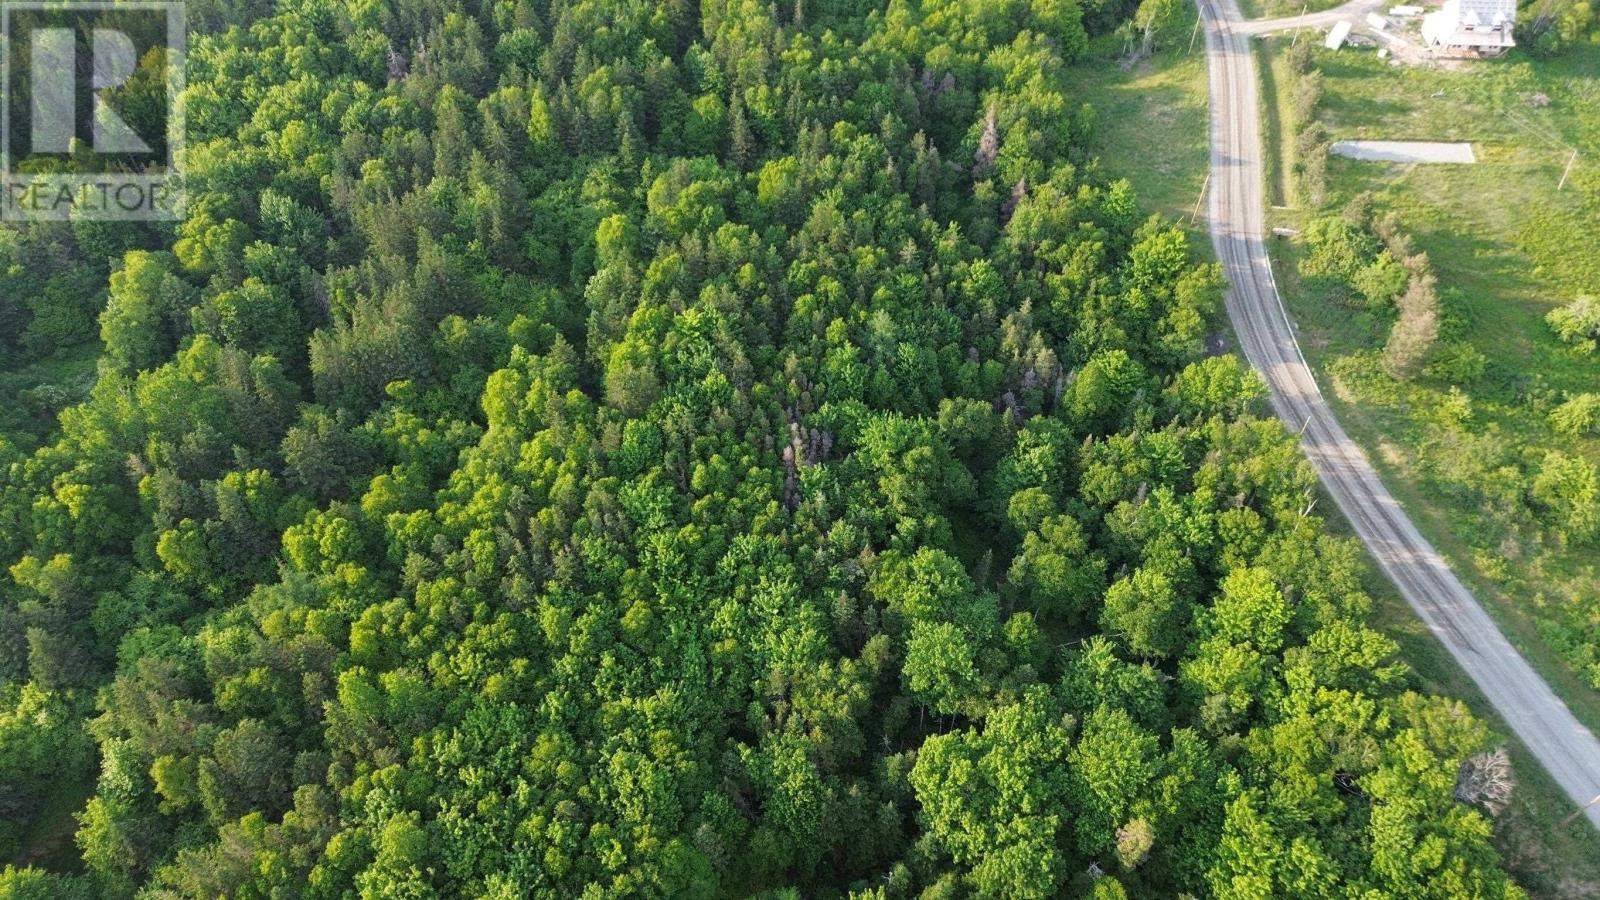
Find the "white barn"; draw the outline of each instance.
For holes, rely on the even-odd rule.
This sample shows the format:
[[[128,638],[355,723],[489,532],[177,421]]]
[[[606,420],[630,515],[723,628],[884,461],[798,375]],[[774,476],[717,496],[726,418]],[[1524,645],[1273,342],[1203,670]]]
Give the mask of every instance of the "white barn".
[[[1516,14],[1516,0],[1445,0],[1442,8],[1424,16],[1422,27],[1423,44],[1432,49],[1456,53],[1475,53],[1481,55],[1499,55],[1514,46],[1513,33]]]

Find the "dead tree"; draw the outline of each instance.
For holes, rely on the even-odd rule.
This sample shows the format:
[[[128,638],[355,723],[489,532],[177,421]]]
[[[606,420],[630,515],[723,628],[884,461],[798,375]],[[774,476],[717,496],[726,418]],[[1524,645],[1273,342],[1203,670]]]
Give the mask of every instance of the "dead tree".
[[[1454,792],[1455,799],[1461,802],[1480,804],[1493,815],[1498,815],[1506,806],[1516,785],[1515,775],[1506,749],[1502,746],[1494,751],[1473,756],[1461,763]]]

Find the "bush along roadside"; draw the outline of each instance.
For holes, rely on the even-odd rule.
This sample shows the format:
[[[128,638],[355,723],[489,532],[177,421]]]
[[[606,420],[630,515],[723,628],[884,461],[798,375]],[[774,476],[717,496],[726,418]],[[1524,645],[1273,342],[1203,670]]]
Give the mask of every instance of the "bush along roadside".
[[[1319,207],[1326,201],[1326,173],[1330,142],[1325,128],[1317,118],[1317,111],[1323,97],[1323,75],[1315,66],[1312,41],[1293,44],[1288,55],[1290,74],[1289,95],[1291,99],[1291,119],[1287,130],[1295,136],[1295,153],[1293,169],[1304,204],[1310,207]]]

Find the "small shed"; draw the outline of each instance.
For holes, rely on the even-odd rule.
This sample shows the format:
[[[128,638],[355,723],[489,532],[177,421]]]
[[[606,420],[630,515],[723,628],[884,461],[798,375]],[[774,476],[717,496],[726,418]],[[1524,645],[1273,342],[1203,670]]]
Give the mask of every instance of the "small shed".
[[[1456,54],[1501,55],[1514,46],[1513,32],[1517,11],[1516,0],[1446,0],[1440,9],[1424,16],[1421,30],[1424,45],[1432,50]]]
[[[1334,25],[1325,39],[1325,47],[1331,50],[1340,50],[1348,38],[1353,26],[1349,20],[1341,20]]]

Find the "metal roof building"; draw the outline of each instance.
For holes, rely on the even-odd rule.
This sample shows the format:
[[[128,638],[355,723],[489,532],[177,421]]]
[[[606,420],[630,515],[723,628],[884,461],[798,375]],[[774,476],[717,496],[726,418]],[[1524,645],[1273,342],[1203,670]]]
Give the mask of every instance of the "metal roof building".
[[[1442,8],[1425,16],[1422,25],[1423,42],[1429,48],[1449,52],[1499,55],[1514,46],[1513,31],[1516,15],[1516,0],[1446,0]]]

